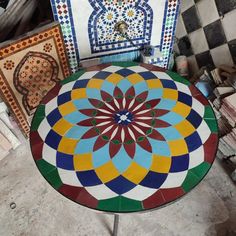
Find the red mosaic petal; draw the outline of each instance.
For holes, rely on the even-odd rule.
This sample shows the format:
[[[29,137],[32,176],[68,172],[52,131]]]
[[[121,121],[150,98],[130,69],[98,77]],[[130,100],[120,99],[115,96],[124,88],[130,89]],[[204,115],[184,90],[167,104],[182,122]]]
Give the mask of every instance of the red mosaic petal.
[[[109,147],[109,153],[111,158],[113,158],[119,151],[122,145],[122,143],[116,144],[114,144],[111,140]]]
[[[128,129],[127,127],[123,127],[125,134],[125,139],[123,145],[128,155],[133,159],[136,151],[136,147],[135,140],[133,140],[133,139],[130,134],[129,135]]]
[[[111,114],[105,113],[100,110],[94,109],[82,109],[78,111],[87,116],[95,117],[102,116],[112,117],[111,116],[113,115]]]
[[[131,100],[135,95],[135,90],[133,86],[131,87],[126,91],[125,96],[127,98]]]
[[[102,108],[104,105],[105,104],[101,101],[97,99],[92,99],[90,98],[88,99],[91,104],[95,107],[98,108]]]
[[[144,103],[143,104],[143,105],[136,110],[134,108],[135,112],[134,110],[133,114],[136,114],[140,112],[141,111],[149,109],[151,110],[153,108],[160,102],[160,99],[155,99],[148,101]]]
[[[110,140],[110,137],[114,131],[117,127],[116,125],[112,124],[112,128],[106,132],[101,135],[104,135],[109,137]],[[111,124],[106,125],[98,128],[102,131],[100,132],[102,132],[107,128],[111,126]]]
[[[144,139],[142,141],[138,141],[137,144],[145,150],[151,153],[152,151],[152,147],[149,141],[145,136]]]
[[[100,124],[104,122],[111,122],[112,120],[112,118],[99,119],[97,118],[88,118],[90,119],[83,120],[77,123],[77,125],[84,126],[97,126],[95,125]]]
[[[82,109],[78,111],[87,116],[93,117],[96,113],[97,116],[97,110],[95,109]]]
[[[158,191],[154,193],[154,194],[143,201],[143,205],[145,209],[148,209],[157,207],[163,205],[165,202],[165,200],[160,190],[158,190]]]
[[[143,102],[147,99],[148,93],[146,90],[145,92],[143,92],[136,97],[136,100],[142,100]]]
[[[101,96],[104,102],[111,101],[113,100],[113,97],[108,93],[104,91],[101,91]]]
[[[80,192],[80,193],[76,200],[77,202],[88,207],[96,208],[98,204],[98,200],[91,195],[86,191],[87,190],[83,188]]]
[[[160,103],[161,99],[152,99],[154,100],[150,100],[145,103],[146,107],[149,108],[149,106],[151,110],[153,108]]]
[[[93,149],[93,151],[97,151],[98,150],[107,144],[109,141],[102,138],[102,136],[99,136],[95,142]]]
[[[157,130],[153,129],[152,128],[152,133],[151,133],[147,136],[153,139],[155,139],[161,141],[165,141],[165,139]]]
[[[122,90],[120,88],[116,86],[113,93],[114,97],[118,98],[116,97],[122,97],[123,99],[124,96]]]
[[[170,112],[170,111],[162,109],[151,109],[153,110],[147,109],[146,112],[144,112],[145,110],[137,112],[135,115],[135,117],[139,118],[140,117],[159,117],[166,114]]]
[[[139,118],[144,117],[150,117],[151,118],[152,117],[152,113],[150,112],[153,112],[149,109],[148,108],[145,112],[145,110],[137,112],[135,115],[135,117]]]
[[[85,133],[84,134],[81,138],[82,139],[87,139],[95,137],[99,135],[99,134],[96,129],[96,127],[95,129],[94,127],[90,129]]]
[[[159,117],[164,115],[170,112],[170,111],[163,109],[153,109],[154,114],[155,112],[155,117]]]
[[[140,120],[136,120],[131,123],[133,124],[139,128],[146,134],[151,128],[152,127],[146,127],[143,125],[139,123],[136,122],[141,122],[145,124],[146,124],[145,120],[142,120],[138,121]]]
[[[133,100],[135,96],[135,91],[133,86],[131,87],[126,91],[125,98],[125,103],[126,101],[125,105],[124,109],[125,109],[127,110],[130,105],[130,104]]]
[[[153,126],[155,128],[162,128],[171,126],[171,124],[169,124],[169,123],[159,119],[155,119],[155,123],[154,121]]]
[[[136,145],[134,142],[129,144],[124,143],[123,145],[125,150],[129,156],[133,159],[136,151]]]
[[[218,135],[216,134],[211,134],[208,139],[204,144],[203,147],[204,147],[204,151],[205,161],[211,164],[214,161],[216,152],[217,151]]]
[[[130,125],[129,127],[130,129],[133,133],[136,139],[136,141],[138,137],[143,136],[144,136],[144,135],[136,130],[134,126],[133,128],[133,125]]]
[[[90,119],[83,120],[77,123],[77,125],[84,126],[93,126],[93,124],[95,121],[95,119],[93,118],[88,118]]]

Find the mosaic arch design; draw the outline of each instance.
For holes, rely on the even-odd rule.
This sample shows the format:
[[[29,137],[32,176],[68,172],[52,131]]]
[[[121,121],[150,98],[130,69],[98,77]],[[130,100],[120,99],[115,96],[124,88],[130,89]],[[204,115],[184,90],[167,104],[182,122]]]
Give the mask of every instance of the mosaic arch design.
[[[108,6],[112,2],[118,3],[118,0],[106,1],[105,0],[99,1],[92,0],[88,1],[76,0],[51,0],[52,8],[55,20],[60,22],[69,59],[72,72],[76,72],[78,69],[79,61],[85,59],[105,56],[111,54],[120,53],[135,50],[138,48],[132,48],[130,42],[117,40],[116,36],[111,33],[111,26],[112,20],[105,20],[108,12],[104,6]],[[135,9],[135,20],[131,26],[135,29],[134,33],[128,32],[134,35],[132,38],[138,46],[139,45],[151,42],[152,45],[160,47],[163,57],[163,61],[160,62],[156,59],[151,59],[150,64],[157,64],[162,67],[168,68],[169,61],[173,48],[173,44],[180,1],[178,0],[135,0],[131,5],[131,1],[126,0],[127,6],[131,6]],[[122,9],[116,11],[111,6],[110,11],[114,12],[115,18],[121,17],[122,13],[127,13],[128,12]],[[144,17],[141,15],[141,11],[147,13]],[[145,28],[140,32],[141,25],[147,27]],[[97,28],[93,25],[93,21],[97,22]],[[139,7],[135,7],[137,2],[140,2]],[[102,33],[107,34],[103,37]],[[140,20],[140,24],[136,23]],[[111,43],[113,39],[115,42]],[[124,17],[128,18],[125,14]],[[96,33],[98,28],[98,34]]]
[[[48,91],[56,85],[56,82],[61,81],[58,77],[59,67],[55,59],[49,55],[44,53],[36,52],[28,52],[25,56],[20,62],[14,72],[14,80],[13,78],[14,85],[18,92],[23,95],[22,99],[22,103],[29,116],[32,115],[44,96],[46,95]]]
[[[164,205],[186,194],[200,182],[209,170],[214,160],[218,142],[218,134],[217,123],[212,109],[208,102],[197,89],[186,80],[174,73],[151,65],[130,63],[114,63],[112,64],[105,64],[83,70],[63,81],[50,91],[36,111],[31,128],[30,138],[32,153],[38,168],[47,181],[58,191],[68,198],[82,205],[98,210],[113,212],[131,212],[148,210]]]
[[[152,30],[153,14],[152,8],[148,4],[148,0],[138,0],[134,1],[130,0],[125,1],[113,0],[89,0],[90,4],[94,9],[89,19],[89,37],[91,48],[92,53],[100,52],[105,51],[117,49],[121,49],[125,43],[127,47],[133,47],[130,42],[122,37],[114,31],[114,25],[118,22],[124,20],[129,26],[129,35],[133,42],[137,46],[141,46],[146,44],[150,44]]]
[[[55,84],[53,81],[62,80],[68,77],[71,73],[69,62],[67,56],[62,34],[60,24],[54,22],[39,28],[21,37],[6,44],[7,43],[0,44],[0,96],[8,106],[17,123],[21,129],[24,135],[28,137],[30,132],[30,125],[32,118],[33,107],[36,108],[39,103],[39,97],[43,97]],[[38,96],[33,97],[32,94],[26,98],[27,91],[33,90],[36,95],[36,88],[39,88],[38,92]],[[33,80],[38,80],[39,82],[35,83],[36,87],[32,88],[31,78]],[[41,73],[35,70],[35,66],[40,68]],[[48,68],[43,67],[44,63],[47,63]],[[28,76],[24,77],[25,71]],[[39,59],[40,64],[36,64]],[[19,75],[23,72],[23,77]],[[48,81],[51,77],[52,81]],[[48,89],[46,85],[46,84],[48,84]],[[23,99],[21,98],[25,95]]]

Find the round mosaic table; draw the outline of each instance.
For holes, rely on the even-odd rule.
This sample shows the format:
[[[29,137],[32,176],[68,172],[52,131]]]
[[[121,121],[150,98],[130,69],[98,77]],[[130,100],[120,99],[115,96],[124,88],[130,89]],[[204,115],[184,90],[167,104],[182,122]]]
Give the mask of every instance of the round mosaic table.
[[[137,212],[153,209],[164,205],[186,194],[202,180],[210,168],[214,159],[218,144],[217,125],[213,111],[208,102],[198,90],[186,80],[174,73],[151,65],[132,63],[112,63],[88,68],[73,75],[55,86],[45,97],[35,113],[31,128],[30,140],[33,157],[40,172],[51,185],[64,196],[84,206],[97,210],[114,213]]]

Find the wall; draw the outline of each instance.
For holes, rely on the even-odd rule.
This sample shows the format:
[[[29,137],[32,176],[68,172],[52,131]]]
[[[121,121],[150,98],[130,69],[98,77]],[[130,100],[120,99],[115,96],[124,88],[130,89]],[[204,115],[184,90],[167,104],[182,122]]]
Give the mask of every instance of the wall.
[[[221,64],[226,64],[231,65],[236,64],[236,0],[183,0],[181,6],[181,13],[178,20],[176,35],[177,41],[177,45],[175,45],[175,50],[180,52],[180,54],[187,56],[192,72],[196,72],[200,68],[207,65],[211,70]]]

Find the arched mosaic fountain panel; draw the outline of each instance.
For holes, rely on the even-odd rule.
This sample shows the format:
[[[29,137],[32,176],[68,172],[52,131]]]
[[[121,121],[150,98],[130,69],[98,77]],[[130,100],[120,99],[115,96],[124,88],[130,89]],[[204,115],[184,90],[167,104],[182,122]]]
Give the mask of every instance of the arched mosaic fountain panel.
[[[111,54],[136,50],[143,45],[151,45],[160,47],[164,58],[163,67],[167,67],[172,49],[179,4],[179,0],[103,0],[90,0],[86,1],[80,0],[51,0],[53,12],[55,19],[60,22],[62,28],[72,70],[76,71],[79,60],[103,56]],[[114,28],[115,24],[122,20],[129,24],[128,35],[132,40],[136,47],[128,40],[115,33]]]

